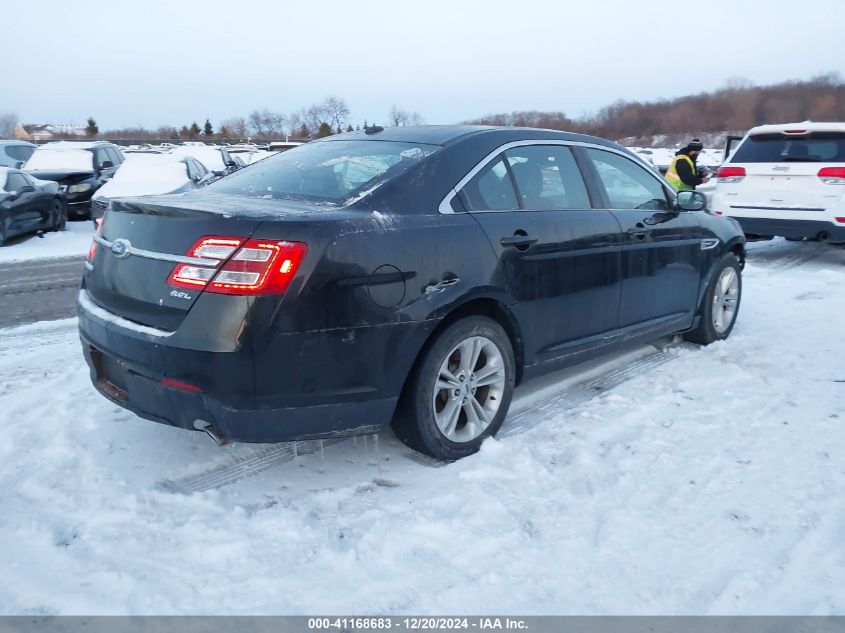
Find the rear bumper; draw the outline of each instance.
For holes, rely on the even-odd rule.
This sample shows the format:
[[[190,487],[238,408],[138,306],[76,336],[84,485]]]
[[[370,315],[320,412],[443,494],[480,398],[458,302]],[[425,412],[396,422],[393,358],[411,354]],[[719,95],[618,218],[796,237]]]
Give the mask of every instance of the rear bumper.
[[[393,327],[356,328],[355,335],[307,332],[279,336],[273,343],[260,346],[272,354],[273,372],[262,369],[268,362],[264,351],[253,351],[249,345],[234,351],[210,352],[173,346],[171,336],[158,336],[144,328],[127,328],[119,317],[109,318],[102,309],[89,310],[81,302],[78,310],[81,342],[94,387],[106,398],[145,419],[196,431],[200,421],[211,424],[220,436],[240,442],[276,442],[374,433],[390,424],[404,380],[419,348],[436,322],[406,323],[400,329]],[[165,377],[194,386],[196,390],[164,384]],[[407,354],[383,351],[398,344],[407,347]],[[280,377],[274,383],[263,374]]]
[[[263,443],[357,435],[377,432],[389,424],[397,403],[397,397],[376,400],[265,409],[233,408],[225,405],[210,395],[186,391],[164,385],[161,380],[139,373],[146,369],[119,359],[93,346],[89,340],[81,336],[83,351],[90,370],[92,383],[104,397],[144,419],[189,430],[197,430],[208,422],[221,437],[240,442]]]
[[[738,221],[746,234],[779,236],[793,238],[815,238],[826,235],[828,240],[836,242],[845,242],[845,225],[823,220],[785,219],[755,218],[730,216]]]

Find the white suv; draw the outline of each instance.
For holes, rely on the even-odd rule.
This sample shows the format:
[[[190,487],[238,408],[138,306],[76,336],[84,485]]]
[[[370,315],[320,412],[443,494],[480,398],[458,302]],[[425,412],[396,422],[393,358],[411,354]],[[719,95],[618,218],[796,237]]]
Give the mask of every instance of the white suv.
[[[715,213],[737,218],[748,237],[782,236],[791,239],[807,238],[845,243],[845,123],[804,123],[759,126],[751,129],[717,172],[717,182],[710,209]]]

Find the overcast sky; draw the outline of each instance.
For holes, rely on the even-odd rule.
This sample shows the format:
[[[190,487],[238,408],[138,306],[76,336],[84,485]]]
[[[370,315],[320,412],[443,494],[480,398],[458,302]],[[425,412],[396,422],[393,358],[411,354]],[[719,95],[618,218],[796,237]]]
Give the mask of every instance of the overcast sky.
[[[101,129],[132,126],[184,125],[210,117],[212,123],[262,107],[287,114],[334,94],[347,100],[353,121],[385,122],[392,103],[420,113],[428,123],[452,123],[486,114],[519,110],[560,110],[575,118],[616,100],[654,100],[719,88],[730,77],[744,77],[760,85],[845,68],[845,1],[649,0],[485,0],[347,1],[251,0],[40,0],[36,3],[13,0],[0,3],[3,61],[0,65],[0,112],[15,111],[23,122],[84,122],[89,115],[96,117]]]

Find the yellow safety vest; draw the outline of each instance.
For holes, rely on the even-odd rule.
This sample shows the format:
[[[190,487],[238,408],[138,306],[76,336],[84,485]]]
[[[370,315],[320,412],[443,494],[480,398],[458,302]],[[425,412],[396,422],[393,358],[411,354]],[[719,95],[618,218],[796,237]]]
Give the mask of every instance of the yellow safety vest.
[[[691,158],[683,153],[675,157],[668,169],[665,175],[666,180],[671,184],[676,191],[687,190],[694,190],[696,187],[685,184],[680,178],[677,172],[677,164],[678,160],[683,159],[689,163],[692,172],[694,175],[696,171],[695,164]]]

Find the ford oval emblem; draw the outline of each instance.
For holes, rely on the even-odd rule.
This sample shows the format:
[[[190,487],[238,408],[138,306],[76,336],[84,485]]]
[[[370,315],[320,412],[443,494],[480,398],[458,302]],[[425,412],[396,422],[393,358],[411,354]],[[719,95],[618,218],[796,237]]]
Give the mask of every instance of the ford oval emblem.
[[[115,240],[112,244],[111,249],[112,253],[118,258],[127,258],[130,254],[130,243],[128,240],[120,238]]]

